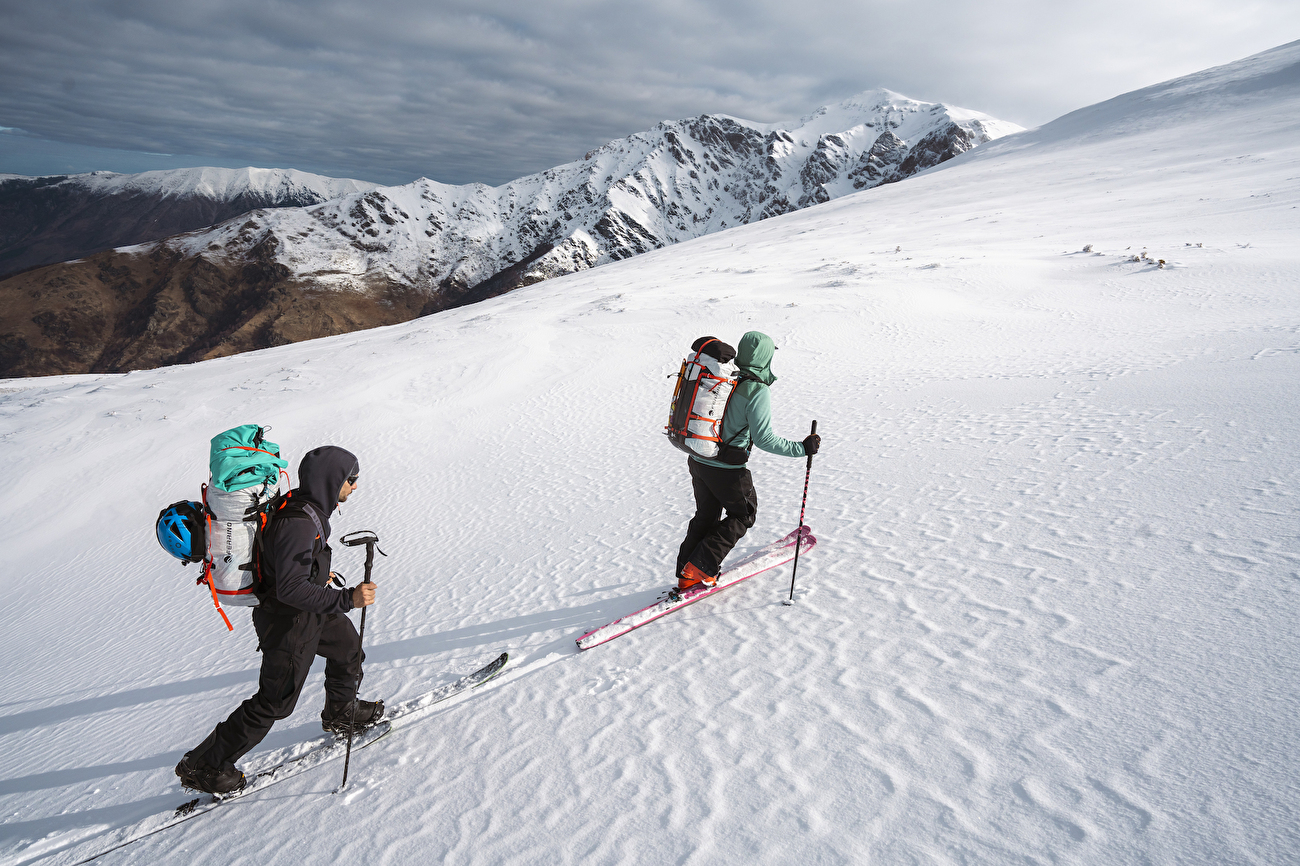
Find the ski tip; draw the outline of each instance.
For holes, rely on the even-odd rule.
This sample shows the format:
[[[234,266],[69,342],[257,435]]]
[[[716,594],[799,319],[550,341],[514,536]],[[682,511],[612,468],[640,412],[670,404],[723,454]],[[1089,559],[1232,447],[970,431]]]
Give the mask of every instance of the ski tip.
[[[508,652],[503,652],[492,662],[470,676],[488,673],[482,680],[473,684],[471,688],[478,688],[496,677],[507,665],[509,658]]]

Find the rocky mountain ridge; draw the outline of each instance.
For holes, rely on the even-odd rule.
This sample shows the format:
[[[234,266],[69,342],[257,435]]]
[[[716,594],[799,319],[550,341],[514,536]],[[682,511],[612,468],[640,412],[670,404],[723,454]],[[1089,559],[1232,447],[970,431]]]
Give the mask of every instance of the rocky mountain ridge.
[[[512,268],[517,273],[507,289],[620,259],[724,229],[783,214],[878,185],[895,182],[1020,128],[975,112],[912,100],[888,91],[872,91],[790,123],[762,124],[718,114],[659,124],[651,130],[611,142],[573,162],[493,188],[480,185],[449,186],[426,179],[348,196],[311,208],[279,212],[254,219],[256,230],[232,223],[169,244],[187,254],[238,257],[274,237],[277,259],[297,278],[331,288],[363,291],[394,282],[428,293],[464,293]]]
[[[788,123],[762,124],[720,114],[667,122],[588,152],[582,159],[499,186],[442,184],[428,179],[348,194],[310,207],[257,210],[208,229],[27,273],[0,283],[0,291],[18,301],[0,315],[0,375],[135,369],[210,357],[391,323],[482,299],[524,286],[903,179],[1021,128],[977,112],[918,101],[882,90],[870,91]]]

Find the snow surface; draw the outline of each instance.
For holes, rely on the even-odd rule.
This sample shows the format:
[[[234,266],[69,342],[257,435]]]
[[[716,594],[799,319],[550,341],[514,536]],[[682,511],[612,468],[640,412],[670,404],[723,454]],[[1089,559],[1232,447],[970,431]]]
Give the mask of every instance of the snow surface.
[[[246,612],[229,636],[199,590],[151,538],[157,510],[199,490],[209,437],[239,422],[269,423],[293,465],[310,446],[336,442],[361,455],[361,487],[334,521],[335,534],[372,527],[391,556],[375,564],[380,599],[368,618],[365,695],[403,701],[510,651],[512,666],[494,683],[355,756],[348,793],[331,797],[342,768],[331,764],[107,856],[99,863],[1288,863],[1300,852],[1300,539],[1300,295],[1300,42],[1229,66],[1126,96],[964,155],[921,176],[397,326],[158,371],[0,382],[0,543],[7,628],[0,677],[0,863],[73,863],[114,830],[185,801],[170,768],[255,686],[258,660]],[[651,601],[667,583],[691,505],[684,459],[661,438],[672,375],[692,338],[754,328],[776,338],[775,429],[795,439],[817,418],[825,449],[813,462],[806,516],[820,543],[799,568],[796,604],[786,608],[787,569],[757,578],[581,655],[575,637]],[[755,456],[760,515],[736,557],[789,532],[797,521],[805,462]],[[251,765],[319,734],[320,665],[295,712],[247,759]],[[359,579],[361,555],[340,550],[335,565]]]

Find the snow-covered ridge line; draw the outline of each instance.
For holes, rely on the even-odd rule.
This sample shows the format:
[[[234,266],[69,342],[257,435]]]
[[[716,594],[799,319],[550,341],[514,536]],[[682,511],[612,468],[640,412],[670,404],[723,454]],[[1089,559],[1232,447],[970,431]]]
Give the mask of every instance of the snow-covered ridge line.
[[[210,167],[193,167],[180,169],[151,171],[131,174],[101,171],[61,176],[26,177],[17,175],[0,175],[0,181],[15,180],[50,180],[53,185],[81,187],[99,194],[122,194],[133,193],[163,196],[201,196],[220,201],[248,195],[264,197],[269,201],[313,194],[319,201],[377,188],[377,184],[354,179],[329,177],[290,169],[248,167],[237,169]]]
[[[311,206],[343,195],[363,193],[377,186],[360,180],[333,178],[287,169],[199,167],[128,174],[100,171],[81,174],[32,177],[0,174],[0,278],[36,267],[82,258],[105,250],[158,241],[177,234],[212,226],[255,209]]]
[[[1022,129],[976,111],[917,101],[886,90],[872,90],[788,123],[761,123],[718,114],[661,123],[651,129],[598,147],[580,159],[494,188],[479,184],[452,186],[422,178],[410,184],[354,193],[316,207],[261,214],[168,243],[183,254],[244,257],[274,238],[275,259],[296,278],[322,288],[364,290],[376,284],[406,286],[423,292],[463,292],[497,279],[480,293],[484,296],[821,203],[857,191],[900,180],[983,143]]]

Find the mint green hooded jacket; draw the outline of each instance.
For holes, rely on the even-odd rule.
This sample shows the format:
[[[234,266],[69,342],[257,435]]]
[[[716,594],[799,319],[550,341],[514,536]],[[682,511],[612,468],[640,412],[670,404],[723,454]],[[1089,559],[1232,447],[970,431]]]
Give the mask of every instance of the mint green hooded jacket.
[[[722,441],[743,449],[752,444],[763,451],[787,457],[804,457],[805,452],[802,442],[787,440],[775,434],[771,428],[771,410],[769,386],[777,380],[770,368],[776,346],[772,339],[760,332],[750,331],[742,337],[737,348],[736,362],[741,371],[758,380],[744,379],[738,384],[727,408],[722,428]],[[708,466],[724,469],[742,469],[746,466],[729,464],[692,455],[691,459]]]

